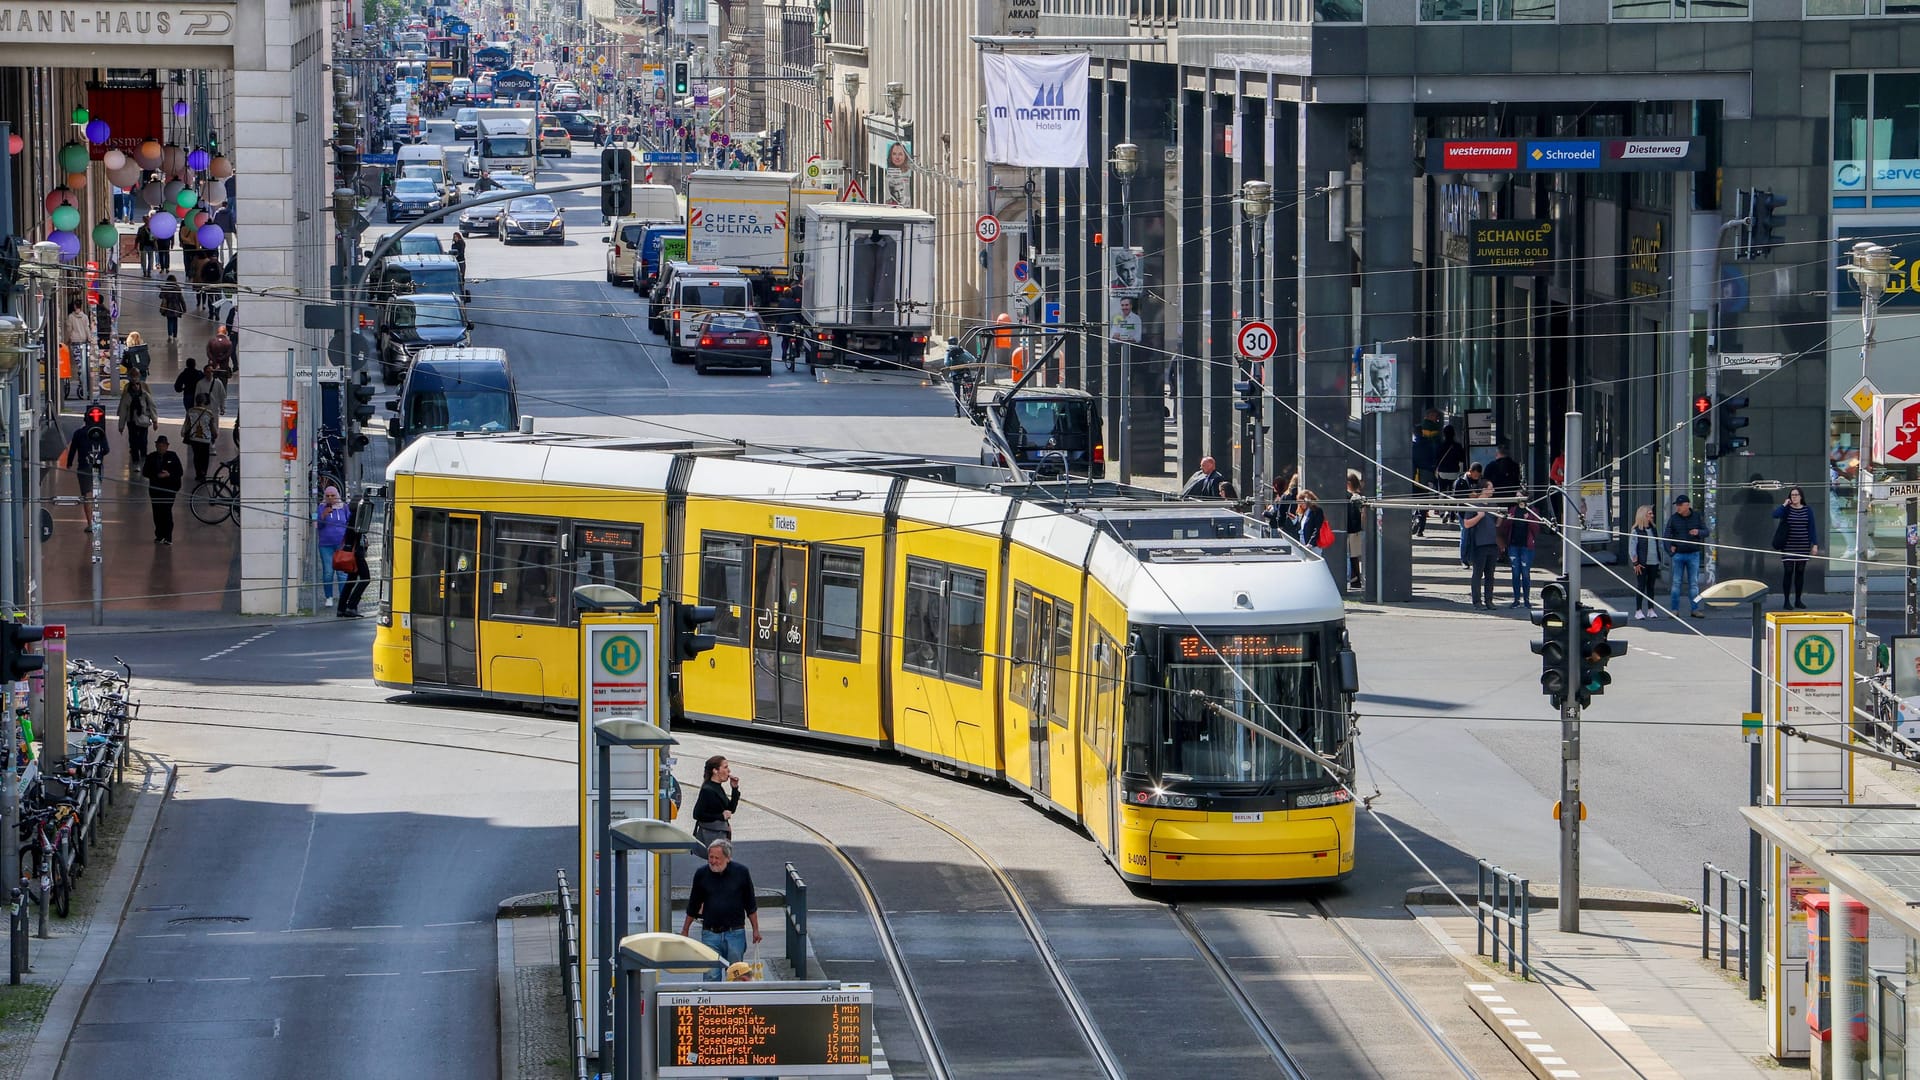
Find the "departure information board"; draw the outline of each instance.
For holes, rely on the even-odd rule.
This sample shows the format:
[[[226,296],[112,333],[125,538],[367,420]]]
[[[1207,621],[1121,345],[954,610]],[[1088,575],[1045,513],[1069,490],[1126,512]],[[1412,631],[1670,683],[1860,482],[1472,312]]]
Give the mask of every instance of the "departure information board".
[[[660,1077],[821,1076],[863,1076],[871,1074],[872,994],[865,985],[833,989],[733,989],[691,992],[661,989],[656,999]]]

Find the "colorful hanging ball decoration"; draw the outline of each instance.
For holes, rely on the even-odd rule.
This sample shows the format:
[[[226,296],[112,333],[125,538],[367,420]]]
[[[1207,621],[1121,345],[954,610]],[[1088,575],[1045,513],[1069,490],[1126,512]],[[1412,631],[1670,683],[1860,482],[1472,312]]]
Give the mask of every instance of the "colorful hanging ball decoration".
[[[60,149],[59,160],[63,171],[68,173],[84,171],[87,167],[89,159],[89,153],[86,145],[79,143],[68,143]]]
[[[94,145],[104,144],[109,139],[111,132],[109,125],[103,120],[95,118],[87,122],[84,128],[84,133],[88,142]]]
[[[174,102],[172,111],[175,117],[184,119],[189,115],[190,109],[188,102],[183,99]]]
[[[69,189],[63,185],[53,188],[43,200],[43,206],[46,212],[50,213],[60,206],[73,204],[74,200]]]
[[[93,228],[91,236],[96,247],[105,248],[111,248],[119,243],[119,231],[112,222],[102,221]]]
[[[150,169],[159,168],[163,152],[163,146],[156,140],[147,140],[136,150],[136,157],[143,167]]]
[[[211,161],[211,156],[206,150],[197,148],[188,153],[186,160],[187,167],[192,170],[198,172],[207,170]]]
[[[166,200],[166,195],[164,185],[157,181],[151,181],[141,188],[139,194],[141,200],[148,206],[156,209],[162,206]]]
[[[170,208],[176,218],[184,220],[190,215],[191,211],[184,207],[181,207],[176,204]]]
[[[137,186],[140,182],[142,174],[137,164],[129,160],[125,162],[117,169],[109,170],[109,178],[115,186],[124,189],[131,189]]]
[[[84,172],[75,172],[67,174],[66,179],[66,185],[70,188],[76,191],[83,189],[86,185],[88,174]]]
[[[191,188],[184,188],[175,195],[175,202],[183,208],[191,209],[198,205],[199,199],[198,193]]]
[[[50,220],[55,230],[64,231],[72,231],[78,227],[80,220],[79,210],[70,205],[61,205],[51,213]]]
[[[174,179],[166,182],[163,188],[163,201],[167,204],[178,204],[180,193],[187,188],[183,180]]]
[[[216,206],[224,204],[227,199],[227,192],[225,183],[214,183],[207,186],[202,195],[202,205]]]
[[[85,107],[78,107],[73,110],[71,116],[72,122],[76,125],[84,125],[88,123],[90,119],[90,113]]]
[[[119,171],[124,168],[128,160],[124,152],[117,149],[110,149],[103,154],[102,163],[105,169],[111,174]]]
[[[48,239],[59,247],[63,258],[70,259],[77,257],[80,253],[81,247],[80,237],[72,231],[57,230],[49,234]]]
[[[190,224],[196,231],[207,224],[212,220],[205,210],[195,210],[192,214],[189,220]]]
[[[196,237],[201,246],[209,249],[220,247],[224,241],[225,233],[217,224],[207,224],[202,226],[197,230]]]
[[[150,233],[155,237],[163,240],[172,238],[178,230],[177,220],[170,214],[157,212],[150,215],[146,220]]]
[[[233,168],[229,159],[223,155],[215,155],[209,165],[209,173],[215,179],[223,180],[233,175]]]
[[[18,155],[22,153],[24,149],[24,138],[21,134],[15,133],[11,133],[8,140],[9,153],[13,155]]]
[[[172,175],[178,175],[186,169],[186,152],[184,148],[170,143],[164,149],[162,163],[163,170]]]

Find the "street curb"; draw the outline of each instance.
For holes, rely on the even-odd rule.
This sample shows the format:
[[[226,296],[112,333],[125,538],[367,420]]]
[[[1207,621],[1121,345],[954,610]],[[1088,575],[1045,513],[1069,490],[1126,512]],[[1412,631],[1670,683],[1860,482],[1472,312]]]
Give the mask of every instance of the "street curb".
[[[65,1050],[121,926],[146,860],[161,812],[173,792],[178,771],[168,763],[149,757],[148,778],[155,764],[165,771],[165,781],[158,793],[144,792],[139,797],[95,914],[95,921],[83,938],[72,964],[50,1003],[30,1049],[23,1072],[25,1078],[53,1078],[64,1057]],[[126,858],[130,850],[138,850],[138,858]]]
[[[1583,910],[1608,911],[1630,911],[1683,914],[1698,914],[1697,902],[1677,895],[1643,890],[1582,887],[1579,906]],[[1423,887],[1406,891],[1403,903],[1408,906],[1430,906],[1444,908],[1457,908],[1455,897],[1469,905],[1478,900],[1477,892],[1466,888],[1457,889],[1451,894],[1437,887]],[[1557,885],[1552,883],[1535,883],[1530,886],[1529,909],[1558,909]]]
[[[518,895],[504,899],[497,904],[496,920],[507,920],[523,917],[559,914],[558,896],[557,891],[546,891]]]
[[[514,958],[512,916],[506,914],[511,900],[502,902],[496,918],[498,1041],[499,1080],[519,1080],[520,1016],[518,1005],[517,974]]]
[[[96,627],[81,621],[67,622],[69,637],[77,639],[92,636],[162,633],[173,634],[212,631],[275,629],[286,626],[312,625],[340,621],[333,614],[317,615],[281,616],[277,615],[236,616],[215,622],[136,623],[120,625],[108,624]],[[78,611],[78,619],[85,620],[84,611]],[[50,609],[49,615],[58,613]]]

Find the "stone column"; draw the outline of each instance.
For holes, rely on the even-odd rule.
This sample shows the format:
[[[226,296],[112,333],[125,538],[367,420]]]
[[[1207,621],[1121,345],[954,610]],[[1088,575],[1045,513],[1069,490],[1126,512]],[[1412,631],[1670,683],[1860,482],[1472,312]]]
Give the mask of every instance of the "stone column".
[[[1363,291],[1362,300],[1366,342],[1387,342],[1385,351],[1398,357],[1400,408],[1373,418],[1363,431],[1363,458],[1370,458],[1375,446],[1372,423],[1379,423],[1384,458],[1363,468],[1365,493],[1374,495],[1376,474],[1383,472],[1384,491],[1391,496],[1411,489],[1411,421],[1416,414],[1411,397],[1421,359],[1416,325],[1422,300],[1412,262],[1413,200],[1418,182],[1414,178],[1413,108],[1410,102],[1367,104],[1364,149]],[[1411,543],[1409,514],[1386,513],[1383,527],[1371,511],[1366,516],[1366,564],[1369,581],[1377,574],[1384,587],[1382,600],[1411,600]],[[1385,540],[1384,560],[1376,558],[1380,538]]]

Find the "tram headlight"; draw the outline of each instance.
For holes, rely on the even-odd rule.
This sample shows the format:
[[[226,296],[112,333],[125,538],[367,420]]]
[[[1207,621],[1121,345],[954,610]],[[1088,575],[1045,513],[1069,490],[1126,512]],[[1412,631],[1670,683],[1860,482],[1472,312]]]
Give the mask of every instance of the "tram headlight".
[[[1353,794],[1347,789],[1343,787],[1328,791],[1304,794],[1296,797],[1294,805],[1298,808],[1314,808],[1353,802]]]

